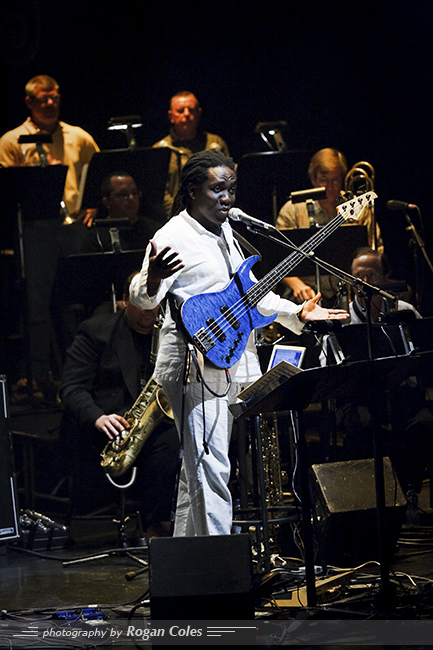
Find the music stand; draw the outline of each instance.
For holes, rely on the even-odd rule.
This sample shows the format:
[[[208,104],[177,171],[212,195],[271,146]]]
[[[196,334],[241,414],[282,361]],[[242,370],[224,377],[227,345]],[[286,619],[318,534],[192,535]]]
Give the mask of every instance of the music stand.
[[[46,167],[34,166],[0,168],[0,191],[9,198],[8,203],[16,208],[20,205],[22,213],[24,221],[55,219],[59,217],[60,209],[68,167],[64,165],[50,165]]]
[[[247,399],[234,404],[229,407],[235,419],[245,416],[257,416],[263,412],[292,410],[295,414],[297,423],[300,476],[300,492],[305,560],[306,586],[308,605],[314,607],[316,603],[314,560],[311,514],[312,510],[308,476],[309,472],[303,416],[303,411],[309,403],[322,402],[328,399],[347,398],[367,386],[380,387],[380,390],[372,391],[373,399],[378,400],[383,391],[399,385],[403,380],[414,373],[420,361],[414,356],[384,358],[379,360],[355,362],[340,366],[328,366],[300,371],[285,362],[281,362],[246,389]],[[379,528],[379,547],[382,583],[386,590],[389,582],[389,568],[384,558],[383,538]],[[380,522],[380,505],[378,496],[377,502],[378,518],[378,529]]]
[[[101,207],[101,184],[105,177],[112,172],[121,171],[126,171],[133,177],[138,189],[141,193],[141,206],[144,213],[152,216],[162,222],[166,220],[162,209],[171,153],[171,149],[165,148],[140,147],[133,150],[129,149],[122,149],[106,150],[95,153],[82,176],[80,184],[80,190],[79,209],[92,209]]]
[[[91,310],[103,301],[104,294],[108,291],[110,295],[113,306],[116,302],[116,295],[123,295],[123,289],[126,278],[133,272],[141,269],[145,250],[124,250],[95,253],[73,254],[59,260],[58,277],[61,284],[61,295],[67,297],[67,304],[82,304]]]
[[[130,517],[126,515],[126,491],[132,486],[135,481],[137,472],[137,468],[134,466],[131,471],[131,476],[127,483],[121,484],[115,482],[109,474],[105,474],[108,480],[119,492],[121,496],[120,501],[119,519],[113,519],[113,523],[118,524],[118,544],[117,548],[67,561],[63,562],[63,566],[70,566],[76,564],[83,563],[107,557],[127,557],[144,567],[136,572],[129,572],[124,576],[128,580],[132,580],[135,576],[148,571],[148,562],[130,552],[134,550],[147,550],[147,546],[142,527],[140,512],[136,512],[137,521],[136,525],[140,535],[139,540],[140,544],[134,547],[129,546],[126,533],[126,524]]]
[[[27,390],[32,396],[32,376],[31,361],[32,357],[29,336],[29,303],[27,293],[27,272],[24,245],[24,224],[39,221],[58,220],[60,215],[60,209],[68,167],[64,165],[49,165],[45,167],[35,166],[0,168],[0,192],[6,199],[7,203],[16,214],[16,226],[12,227],[10,235],[19,254],[20,278],[24,298],[25,306],[23,317],[25,363],[27,378]]]
[[[274,225],[280,208],[288,199],[290,192],[308,184],[308,179],[306,171],[313,152],[308,150],[291,150],[284,152],[277,151],[255,152],[244,155],[239,162],[237,170],[237,204],[241,209]]]

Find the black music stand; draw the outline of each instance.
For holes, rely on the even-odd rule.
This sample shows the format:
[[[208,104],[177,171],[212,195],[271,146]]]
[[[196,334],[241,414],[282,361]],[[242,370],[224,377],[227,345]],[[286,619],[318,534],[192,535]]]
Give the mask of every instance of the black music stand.
[[[84,177],[85,186],[80,188],[81,195],[80,208],[85,209],[101,208],[101,184],[105,177],[110,173],[117,171],[127,171],[134,179],[138,189],[141,193],[141,207],[144,213],[150,215],[158,221],[165,222],[165,216],[162,208],[171,154],[171,150],[167,148],[142,147],[134,149],[118,149],[101,151],[94,154],[90,162]]]
[[[306,171],[313,152],[308,150],[291,150],[283,152],[278,151],[255,152],[244,155],[238,163],[237,175],[238,179],[237,188],[237,205],[246,212],[273,224],[275,223],[279,210],[288,199],[291,191],[308,185],[308,177]]]
[[[124,251],[120,250],[107,252],[76,254],[59,259],[58,274],[61,295],[66,297],[68,304],[81,304],[86,306],[90,311],[103,302],[105,295],[109,294],[111,302],[115,305],[116,297],[123,294],[123,289],[125,281],[130,274],[141,269],[145,250],[132,250]]]
[[[31,397],[32,393],[31,351],[29,337],[29,308],[27,292],[27,271],[24,247],[24,224],[37,221],[55,220],[60,218],[60,209],[68,167],[64,165],[49,165],[44,167],[36,166],[0,168],[0,189],[1,195],[6,197],[6,203],[16,215],[16,223],[10,222],[9,238],[18,252],[19,262],[19,276],[24,299],[25,307],[23,314],[25,361],[27,380],[27,389]]]
[[[15,212],[20,205],[24,221],[28,221],[54,219],[60,217],[60,209],[68,167],[64,165],[48,165],[47,167],[33,166],[0,168],[0,189],[2,196],[6,196],[9,205],[14,206]]]
[[[106,477],[113,486],[119,492],[120,496],[119,519],[113,518],[113,523],[117,523],[118,541],[117,548],[108,550],[98,553],[63,562],[63,566],[69,566],[88,562],[106,557],[127,557],[145,567],[135,572],[129,572],[124,576],[128,580],[148,570],[148,562],[131,553],[134,550],[147,550],[147,546],[144,535],[139,510],[135,514],[137,519],[136,526],[139,533],[139,545],[132,547],[129,546],[126,532],[126,525],[130,517],[126,515],[126,491],[135,483],[137,469],[134,465],[131,470],[131,477],[125,484],[117,483],[106,473]]]
[[[404,356],[349,363],[345,365],[316,368],[300,371],[284,361],[266,373],[243,392],[248,397],[244,400],[229,407],[236,419],[245,415],[258,417],[260,413],[292,410],[295,414],[297,425],[300,475],[300,491],[305,561],[306,586],[308,606],[314,607],[316,603],[311,499],[309,484],[309,465],[307,455],[303,411],[309,403],[322,402],[330,398],[336,399],[349,397],[358,391],[374,385],[376,389],[371,391],[372,399],[379,400],[382,391],[398,385],[415,372],[420,362],[416,356]],[[381,514],[380,494],[377,498],[378,526],[378,536],[382,585],[387,597],[389,582],[389,567],[385,557],[383,541],[383,532],[380,528]]]

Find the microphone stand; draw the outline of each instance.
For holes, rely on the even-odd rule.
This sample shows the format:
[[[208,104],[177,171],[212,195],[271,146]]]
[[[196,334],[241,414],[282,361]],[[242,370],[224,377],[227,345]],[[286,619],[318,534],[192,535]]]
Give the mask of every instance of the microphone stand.
[[[415,292],[417,309],[420,309],[420,293],[419,289],[420,283],[420,273],[418,255],[418,251],[421,251],[431,272],[433,273],[433,267],[426,250],[424,241],[419,233],[410,217],[408,210],[405,210],[405,217],[408,223],[406,230],[410,232],[411,236],[411,241],[409,245],[413,250],[415,273],[415,277],[416,287]]]
[[[392,593],[389,570],[390,562],[387,558],[385,540],[386,528],[385,524],[386,506],[382,436],[379,425],[378,395],[381,387],[374,382],[367,388],[370,392],[369,402],[372,413],[373,427],[373,447],[376,505],[376,518],[381,587],[379,598],[379,602],[385,609],[389,609],[389,605],[392,598]],[[372,376],[375,377],[375,361],[372,346],[372,333],[371,300],[374,293],[385,297],[390,297],[386,292],[362,280],[354,278],[354,283],[364,300],[366,315],[368,350],[368,361],[372,369]]]
[[[381,585],[381,603],[384,607],[388,607],[391,594],[391,584],[385,546],[385,519],[386,509],[383,452],[383,447],[378,423],[377,402],[378,387],[375,383],[369,390],[373,398],[369,400],[372,412],[374,425],[373,442],[377,523],[378,546]],[[373,293],[389,299],[394,300],[395,296],[348,273],[316,257],[314,253],[307,254],[291,242],[287,236],[283,235],[285,242],[267,232],[262,231],[257,227],[251,225],[247,227],[257,234],[263,235],[282,245],[300,253],[309,260],[313,258],[315,263],[327,271],[335,275],[345,282],[349,283],[361,291],[366,306],[368,353],[368,361],[373,369],[371,374],[374,378],[374,357],[372,347],[372,339],[371,300]],[[306,565],[306,577],[315,584],[314,569],[314,563],[309,571]],[[304,481],[304,486],[308,491],[308,483]],[[303,507],[303,515],[310,516],[311,513],[306,514]],[[307,493],[307,501],[310,505],[310,499]],[[304,530],[310,530],[306,525]],[[304,544],[309,545],[305,539]],[[283,234],[279,230],[277,234]]]
[[[304,258],[309,260],[329,273],[338,277],[341,281],[346,282],[354,286],[362,285],[366,287],[374,293],[376,293],[387,299],[394,301],[396,296],[389,293],[356,277],[329,263],[317,257],[313,251],[307,253],[297,246],[281,231],[274,230],[285,239],[284,241],[266,231],[261,230],[258,226],[248,224],[246,228],[256,234],[260,235],[272,240],[278,244],[290,249],[295,252],[302,254]]]
[[[317,225],[315,220],[315,216],[313,199],[306,199],[306,205],[308,214],[310,230],[312,231],[316,229]],[[319,294],[321,290],[321,283],[319,267],[316,263],[315,268],[315,275],[317,291]]]

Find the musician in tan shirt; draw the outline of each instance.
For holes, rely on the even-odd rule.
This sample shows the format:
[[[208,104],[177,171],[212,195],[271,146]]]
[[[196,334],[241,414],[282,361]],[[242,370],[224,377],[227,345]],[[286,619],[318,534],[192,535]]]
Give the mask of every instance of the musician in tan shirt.
[[[168,176],[164,200],[164,208],[168,219],[174,199],[179,189],[180,177],[180,171],[188,159],[196,152],[207,150],[221,151],[224,155],[229,156],[229,149],[224,140],[218,135],[204,131],[199,129],[203,111],[198,99],[189,91],[181,91],[171,98],[167,116],[171,125],[170,132],[162,139],[152,145],[157,148],[162,147],[168,147],[173,150],[170,159]]]
[[[293,204],[291,200],[283,205],[279,213],[276,224],[277,228],[281,230],[300,228],[308,228],[312,225],[323,226],[330,222],[337,214],[336,210],[341,198],[341,193],[348,168],[345,156],[336,149],[324,148],[315,153],[310,161],[308,172],[312,187],[326,187],[326,198],[313,202],[314,216],[312,224],[308,213],[307,202]],[[304,277],[291,276],[284,279],[284,284],[288,287],[293,298],[297,302],[302,302],[316,295],[316,278],[312,276]],[[327,306],[333,306],[339,280],[322,274],[320,290]],[[371,246],[373,239],[373,228],[372,215],[370,209],[365,209],[357,220],[357,225],[367,225],[368,241]],[[382,242],[379,228],[376,223],[376,233],[377,249],[383,250]]]
[[[84,165],[89,163],[93,155],[99,148],[91,135],[78,126],[73,126],[59,120],[61,100],[58,83],[52,78],[45,75],[39,75],[28,82],[25,88],[25,103],[31,114],[24,123],[0,137],[0,166],[8,167],[40,165],[41,161],[35,143],[18,144],[18,140],[21,135],[31,135],[41,133],[46,133],[52,136],[52,143],[43,144],[48,164],[65,164],[68,168],[64,193],[64,199],[68,212],[73,215],[76,211],[80,180]]]
[[[58,82],[48,75],[37,75],[25,85],[25,103],[30,113],[29,117],[23,124],[4,134],[0,140],[0,167],[15,167],[64,164],[68,167],[64,191],[64,199],[67,210],[72,216],[81,218],[85,221],[88,215],[84,212],[76,214],[80,178],[84,166],[99,149],[92,136],[79,127],[69,125],[59,120],[61,100]],[[59,217],[48,215],[48,219],[24,219],[24,264],[26,269],[27,299],[31,361],[31,373],[46,399],[55,399],[55,389],[52,385],[51,350],[54,327],[51,319],[50,305],[59,252],[59,231],[63,217],[59,206]],[[52,143],[44,143],[42,156],[38,153],[36,143],[18,143],[20,135],[31,135],[39,133],[52,135]]]

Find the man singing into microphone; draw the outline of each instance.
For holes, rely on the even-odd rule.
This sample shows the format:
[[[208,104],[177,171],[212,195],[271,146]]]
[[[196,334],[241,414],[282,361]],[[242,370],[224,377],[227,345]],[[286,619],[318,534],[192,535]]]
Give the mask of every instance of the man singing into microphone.
[[[183,459],[179,484],[174,536],[187,536],[230,534],[232,521],[232,504],[228,484],[230,469],[228,450],[232,426],[232,418],[229,408],[242,388],[260,377],[261,372],[251,332],[235,334],[245,347],[238,361],[229,369],[211,364],[182,334],[179,306],[189,297],[222,291],[245,259],[228,220],[236,195],[236,176],[234,162],[220,152],[207,151],[194,154],[182,169],[180,189],[175,204],[174,216],[157,232],[148,247],[141,272],[132,282],[130,295],[133,303],[144,309],[151,309],[168,295],[170,307],[167,311],[161,333],[160,349],[154,376],[162,386],[171,405],[183,449]],[[324,309],[318,305],[319,295],[299,306],[270,292],[259,302],[260,312],[269,316],[277,311],[277,320],[296,333],[300,333],[305,322],[318,319],[347,318],[346,311]],[[221,312],[214,314],[212,305],[204,303],[205,319],[220,318]]]

